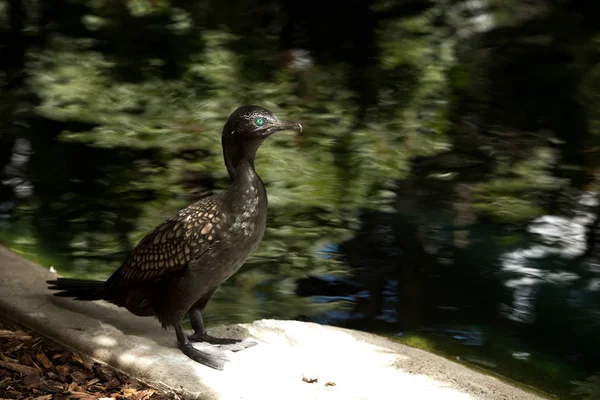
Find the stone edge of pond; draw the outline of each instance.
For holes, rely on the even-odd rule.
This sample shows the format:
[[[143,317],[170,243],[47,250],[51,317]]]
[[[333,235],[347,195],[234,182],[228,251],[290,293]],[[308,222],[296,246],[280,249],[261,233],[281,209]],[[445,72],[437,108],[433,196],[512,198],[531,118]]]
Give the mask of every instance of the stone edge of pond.
[[[216,371],[188,360],[177,348],[173,331],[164,331],[155,319],[134,316],[124,310],[102,302],[80,302],[53,297],[47,287],[45,280],[56,278],[55,274],[0,245],[0,313],[62,345],[72,348],[99,362],[105,363],[128,375],[162,391],[171,392],[187,399],[337,399],[387,399],[390,393],[401,393],[403,398],[484,399],[543,399],[539,395],[528,392],[439,356],[367,333],[297,321],[260,320],[250,324],[235,325],[211,329],[211,334],[242,337],[250,335],[257,339],[258,345],[230,356],[231,360],[224,371]]]

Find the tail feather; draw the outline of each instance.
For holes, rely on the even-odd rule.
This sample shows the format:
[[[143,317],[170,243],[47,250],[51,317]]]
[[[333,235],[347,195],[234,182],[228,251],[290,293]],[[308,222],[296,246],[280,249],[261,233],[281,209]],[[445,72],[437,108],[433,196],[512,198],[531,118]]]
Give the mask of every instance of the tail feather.
[[[47,287],[51,290],[55,290],[59,291],[53,295],[60,297],[71,297],[77,300],[87,301],[100,300],[105,299],[105,281],[99,281],[65,278],[57,278],[59,279],[45,281],[51,286]]]

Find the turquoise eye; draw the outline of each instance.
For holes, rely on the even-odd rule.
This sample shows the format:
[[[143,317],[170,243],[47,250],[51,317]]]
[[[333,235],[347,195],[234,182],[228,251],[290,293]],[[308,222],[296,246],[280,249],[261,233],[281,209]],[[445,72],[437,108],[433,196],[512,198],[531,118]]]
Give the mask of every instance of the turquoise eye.
[[[264,119],[262,118],[257,118],[256,120],[255,118],[255,122],[258,126],[262,126],[264,123]]]

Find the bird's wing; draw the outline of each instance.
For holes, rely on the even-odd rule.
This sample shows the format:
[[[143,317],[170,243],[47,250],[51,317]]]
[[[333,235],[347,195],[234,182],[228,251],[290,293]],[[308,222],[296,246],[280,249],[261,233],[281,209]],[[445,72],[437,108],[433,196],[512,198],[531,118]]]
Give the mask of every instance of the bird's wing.
[[[211,246],[217,238],[217,233],[226,223],[224,214],[216,197],[209,197],[180,210],[177,214],[165,221],[149,234],[143,238],[120,268],[115,273],[111,279],[130,281],[156,281],[183,269],[193,260],[199,259]]]

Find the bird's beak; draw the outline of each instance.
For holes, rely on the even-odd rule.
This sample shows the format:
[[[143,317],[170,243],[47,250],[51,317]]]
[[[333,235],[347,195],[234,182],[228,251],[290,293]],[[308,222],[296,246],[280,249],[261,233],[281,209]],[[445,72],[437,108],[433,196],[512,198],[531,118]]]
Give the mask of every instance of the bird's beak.
[[[282,122],[279,129],[277,130],[294,130],[299,132],[300,133],[301,133],[303,129],[301,124],[296,122]]]
[[[276,123],[269,126],[262,132],[263,136],[268,136],[275,132],[279,131],[290,130],[294,130],[302,133],[302,124],[295,122],[290,122],[280,121]]]

